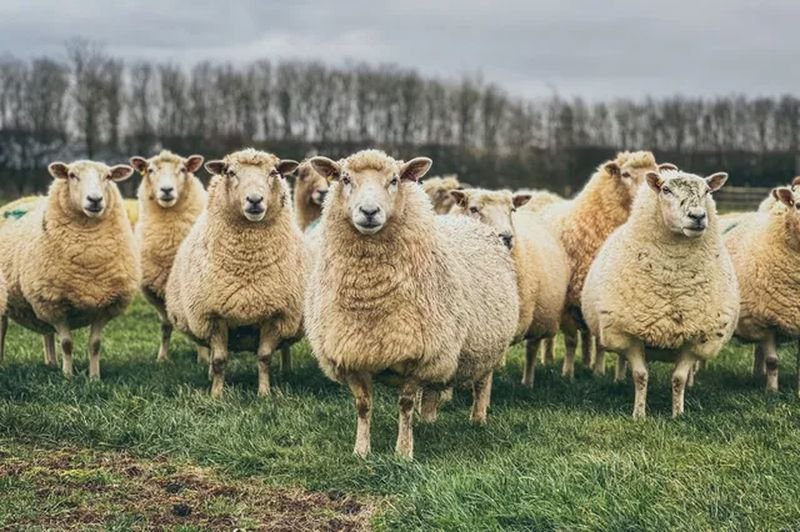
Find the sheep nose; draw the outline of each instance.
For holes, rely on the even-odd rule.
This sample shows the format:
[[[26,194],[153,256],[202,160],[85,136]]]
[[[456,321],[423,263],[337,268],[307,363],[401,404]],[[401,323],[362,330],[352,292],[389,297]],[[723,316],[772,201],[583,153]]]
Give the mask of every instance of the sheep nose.
[[[380,212],[380,207],[376,206],[370,206],[366,207],[363,206],[359,207],[360,212],[369,218],[374,216],[375,215],[379,212]]]
[[[164,186],[160,188],[161,192],[166,195],[171,195],[174,191],[174,187],[172,186]]]
[[[246,197],[247,202],[248,202],[252,204],[257,204],[261,203],[264,199],[262,195],[255,194],[251,194]]]
[[[103,200],[103,196],[90,194],[89,196],[88,194],[86,198],[90,203],[95,204],[100,204]]]
[[[320,201],[324,200],[328,193],[328,190],[319,190],[318,193],[320,200]]]
[[[690,218],[696,222],[700,222],[704,220],[706,217],[706,213],[703,211],[690,211],[688,214],[689,218]]]
[[[502,241],[507,248],[510,249],[513,247],[513,240],[514,238],[512,234],[507,232],[504,232],[499,235]]]

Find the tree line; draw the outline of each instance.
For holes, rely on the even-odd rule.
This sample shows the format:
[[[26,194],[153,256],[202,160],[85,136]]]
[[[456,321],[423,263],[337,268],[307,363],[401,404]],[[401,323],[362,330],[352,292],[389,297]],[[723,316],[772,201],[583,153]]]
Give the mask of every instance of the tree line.
[[[475,75],[454,81],[422,77],[416,70],[390,65],[374,66],[360,63],[332,66],[313,61],[257,61],[246,64],[200,62],[188,68],[173,64],[150,61],[125,62],[108,54],[96,43],[78,40],[69,43],[62,57],[46,57],[24,60],[8,55],[0,57],[0,193],[7,195],[43,191],[50,179],[44,169],[50,160],[86,157],[119,162],[134,154],[148,155],[163,147],[185,154],[196,151],[212,158],[243,146],[263,147],[284,157],[301,158],[316,152],[338,158],[363,147],[378,146],[400,158],[423,154],[435,159],[434,173],[458,173],[466,182],[491,187],[545,187],[567,194],[581,185],[596,165],[620,149],[652,149],[659,159],[702,173],[720,169],[730,172],[733,184],[766,186],[786,182],[797,172],[800,147],[800,99],[790,94],[778,97],[723,96],[711,98],[676,97],[591,101],[557,96],[533,99],[511,96],[500,87]]]

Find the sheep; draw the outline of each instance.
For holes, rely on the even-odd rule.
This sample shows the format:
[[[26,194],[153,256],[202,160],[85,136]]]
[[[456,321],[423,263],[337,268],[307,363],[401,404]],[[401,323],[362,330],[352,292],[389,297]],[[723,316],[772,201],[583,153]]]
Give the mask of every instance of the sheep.
[[[108,166],[100,162],[77,161],[70,164],[55,161],[47,167],[54,180],[45,200],[38,202],[35,208],[17,220],[4,222],[0,228],[0,268],[6,275],[9,288],[8,315],[21,325],[44,335],[46,361],[55,364],[55,332],[59,336],[63,354],[62,367],[65,376],[70,379],[73,374],[73,351],[72,330],[90,325],[89,364],[89,379],[100,379],[99,360],[103,328],[110,320],[124,312],[135,294],[140,274],[133,235],[116,182],[126,180],[134,171],[127,165]]]
[[[422,187],[424,191],[430,199],[436,214],[448,214],[453,206],[454,201],[450,193],[453,190],[458,190],[464,187],[459,181],[457,175],[453,174],[440,177],[432,177],[425,179],[422,183]]]
[[[194,174],[203,164],[204,158],[198,154],[185,158],[165,150],[148,159],[138,156],[131,157],[130,164],[143,176],[137,193],[140,216],[135,230],[142,270],[140,288],[146,300],[155,307],[161,322],[161,338],[157,361],[165,361],[168,357],[170,340],[173,328],[166,315],[165,295],[167,280],[179,246],[204,208],[206,200],[206,194],[202,184]]]
[[[565,377],[574,378],[574,361],[578,332],[582,332],[582,356],[584,364],[588,366],[591,362],[591,339],[586,330],[580,313],[581,303],[580,296],[585,277],[601,245],[615,229],[627,220],[635,194],[645,174],[658,169],[653,153],[646,151],[618,153],[614,160],[607,161],[600,165],[579,194],[572,200],[550,204],[538,210],[559,237],[567,254],[570,277],[564,314],[561,324],[565,342],[565,356],[562,373]],[[594,365],[594,373],[603,375],[605,368],[602,350],[598,350]]]
[[[677,169],[646,173],[647,185],[639,190],[629,219],[609,237],[600,250],[587,275],[582,294],[582,312],[591,332],[597,335],[605,348],[625,357],[632,371],[635,388],[633,419],[645,418],[648,375],[646,360],[674,361],[672,415],[676,417],[684,413],[684,390],[695,362],[715,357],[734,332],[739,311],[739,290],[731,259],[723,243],[711,194],[723,186],[729,176],[722,172],[703,178]]]
[[[771,191],[763,201],[759,204],[758,211],[763,212],[769,212],[776,201],[775,195]],[[800,185],[800,176],[793,177],[790,187],[793,191],[797,189]]]
[[[770,210],[751,213],[742,216],[738,224],[724,235],[724,240],[731,257],[741,289],[741,309],[735,334],[740,340],[756,344],[753,369],[754,375],[762,377],[766,374],[766,390],[778,391],[778,359],[776,344],[779,338],[800,338],[800,306],[794,297],[796,288],[800,287],[800,191],[787,187],[773,189],[771,194],[775,200]]]
[[[304,231],[317,222],[321,216],[323,203],[329,189],[328,181],[324,177],[317,173],[308,161],[303,161],[298,168],[293,193],[295,208],[295,212],[299,226]]]
[[[564,305],[568,279],[567,260],[559,240],[547,231],[538,215],[530,210],[516,209],[530,200],[530,194],[476,189],[450,191],[456,202],[451,212],[470,216],[492,226],[511,252],[517,277],[517,288],[520,304],[518,323],[514,341],[526,340],[526,356],[522,384],[532,387],[534,383],[535,358],[543,339],[552,338],[557,334]]]
[[[273,351],[301,336],[307,257],[302,234],[295,219],[286,176],[297,168],[298,162],[279,158],[272,154],[249,148],[227,155],[224,159],[206,162],[205,167],[214,176],[209,184],[207,205],[180,246],[167,282],[166,296],[167,314],[170,322],[200,344],[211,348],[210,374],[212,379],[211,396],[217,398],[223,395],[225,369],[229,350],[256,350],[258,362],[258,395],[270,395],[269,367]]]
[[[319,173],[334,180],[322,216],[319,258],[313,262],[305,301],[306,333],[322,371],[333,380],[348,385],[355,398],[358,420],[354,454],[363,457],[369,453],[373,379],[378,375],[389,376],[399,385],[399,417],[396,453],[413,459],[412,415],[417,391],[422,388],[423,408],[436,408],[438,391],[454,384],[472,383],[474,396],[471,418],[474,423],[485,423],[493,374],[515,332],[519,308],[511,256],[491,228],[464,216],[436,215],[425,192],[416,182],[428,172],[433,161],[421,156],[401,164],[379,150],[366,150],[351,155],[340,164],[324,157],[313,157],[311,163]]]
[[[529,196],[530,198],[525,204],[527,210],[539,211],[544,207],[548,205],[565,202],[567,200],[561,196],[548,190],[526,189],[519,189],[514,193],[516,194]]]

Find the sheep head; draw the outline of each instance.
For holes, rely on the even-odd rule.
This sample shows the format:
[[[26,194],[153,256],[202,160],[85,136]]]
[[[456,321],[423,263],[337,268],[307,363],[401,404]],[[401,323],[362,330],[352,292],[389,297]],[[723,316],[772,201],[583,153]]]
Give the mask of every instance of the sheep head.
[[[130,159],[130,163],[143,177],[144,188],[149,199],[155,200],[160,207],[169,208],[177,204],[183,193],[187,180],[202,166],[204,159],[202,155],[194,155],[184,158],[166,150],[148,159],[136,155]]]
[[[68,205],[63,205],[74,212],[79,212],[90,218],[101,218],[112,204],[116,197],[111,191],[117,186],[113,183],[129,179],[134,169],[127,165],[118,165],[110,167],[103,163],[83,160],[68,164],[61,162],[53,162],[48,167],[49,173],[57,180],[61,180],[65,186]]]
[[[350,222],[357,231],[363,235],[374,235],[381,231],[392,217],[401,201],[403,187],[413,185],[428,172],[432,164],[430,158],[418,157],[401,164],[384,153],[377,150],[367,150],[357,153],[338,163],[328,158],[319,156],[312,158],[310,162],[316,171],[327,178],[337,181],[332,191],[335,203],[343,207]]]
[[[601,165],[601,169],[624,190],[623,195],[633,200],[639,187],[645,181],[645,175],[649,172],[658,172],[658,167],[656,161],[652,153],[648,151],[629,152],[628,151],[618,153],[615,159],[607,162]]]
[[[433,177],[425,180],[422,184],[423,189],[429,197],[436,213],[439,214],[446,214],[450,212],[454,204],[454,200],[450,192],[454,190],[459,190],[464,188],[455,175],[451,176]]]
[[[297,173],[297,181],[296,194],[305,202],[319,206],[321,207],[329,190],[329,183],[327,178],[316,171],[307,160],[299,165]]]
[[[206,162],[205,168],[212,174],[221,176],[223,182],[218,191],[223,195],[226,209],[236,216],[242,216],[249,222],[260,222],[266,219],[268,212],[279,212],[286,202],[285,176],[295,170],[299,163],[292,160],[282,160],[272,154],[252,149],[247,149],[227,155],[224,159]]]
[[[719,172],[704,178],[691,174],[674,170],[661,172],[649,172],[646,176],[646,180],[649,186],[657,195],[657,202],[662,221],[671,232],[693,238],[703,235],[708,225],[709,211],[713,216],[714,212],[713,201],[709,195],[720,189],[725,183],[728,177],[727,173]]]
[[[494,228],[504,245],[513,250],[516,234],[511,214],[516,211],[517,207],[524,205],[532,196],[527,193],[520,193],[514,194],[506,190],[494,191],[482,189],[466,189],[464,190],[452,190],[450,194],[454,201],[454,206],[451,211],[452,214],[462,214],[473,218]]]

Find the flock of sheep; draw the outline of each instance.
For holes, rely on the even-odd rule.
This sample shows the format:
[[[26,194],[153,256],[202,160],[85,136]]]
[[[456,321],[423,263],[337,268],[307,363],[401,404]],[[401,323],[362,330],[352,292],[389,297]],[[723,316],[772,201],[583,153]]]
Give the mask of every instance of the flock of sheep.
[[[793,186],[776,188],[756,212],[718,217],[712,196],[728,179],[724,172],[701,178],[667,163],[658,165],[650,152],[623,152],[599,166],[580,193],[570,201],[545,191],[496,191],[463,187],[455,177],[425,179],[432,160],[422,157],[400,162],[377,150],[365,150],[338,161],[319,156],[300,163],[247,148],[204,165],[212,177],[207,192],[195,174],[205,162],[202,156],[182,157],[167,151],[111,167],[97,161],[53,162],[48,168],[54,180],[47,196],[6,206],[0,225],[0,353],[2,357],[9,318],[43,336],[45,364],[56,365],[56,337],[60,343],[64,376],[73,376],[73,329],[90,326],[89,377],[99,379],[102,332],[108,321],[123,313],[139,289],[161,317],[160,361],[166,359],[174,326],[198,344],[198,359],[208,363],[212,396],[222,395],[228,352],[248,350],[257,353],[260,395],[269,395],[271,355],[281,351],[283,365],[290,365],[290,345],[306,336],[323,373],[351,389],[358,413],[355,454],[369,454],[374,380],[388,380],[399,388],[398,454],[412,458],[414,410],[425,423],[434,421],[440,404],[455,388],[468,385],[473,389],[472,421],[485,424],[494,370],[502,365],[509,345],[526,341],[523,383],[533,387],[536,358],[552,364],[554,338],[560,329],[565,335],[564,377],[573,377],[579,337],[583,362],[603,375],[605,350],[619,354],[615,378],[624,379],[629,365],[635,388],[634,418],[645,417],[649,360],[673,361],[673,416],[684,412],[684,388],[691,385],[694,373],[734,336],[755,344],[754,373],[766,377],[768,390],[778,389],[777,340],[800,337],[800,303],[793,293],[800,284],[800,205]],[[135,229],[116,184],[135,172],[141,173]],[[293,192],[286,179],[296,172]]]

